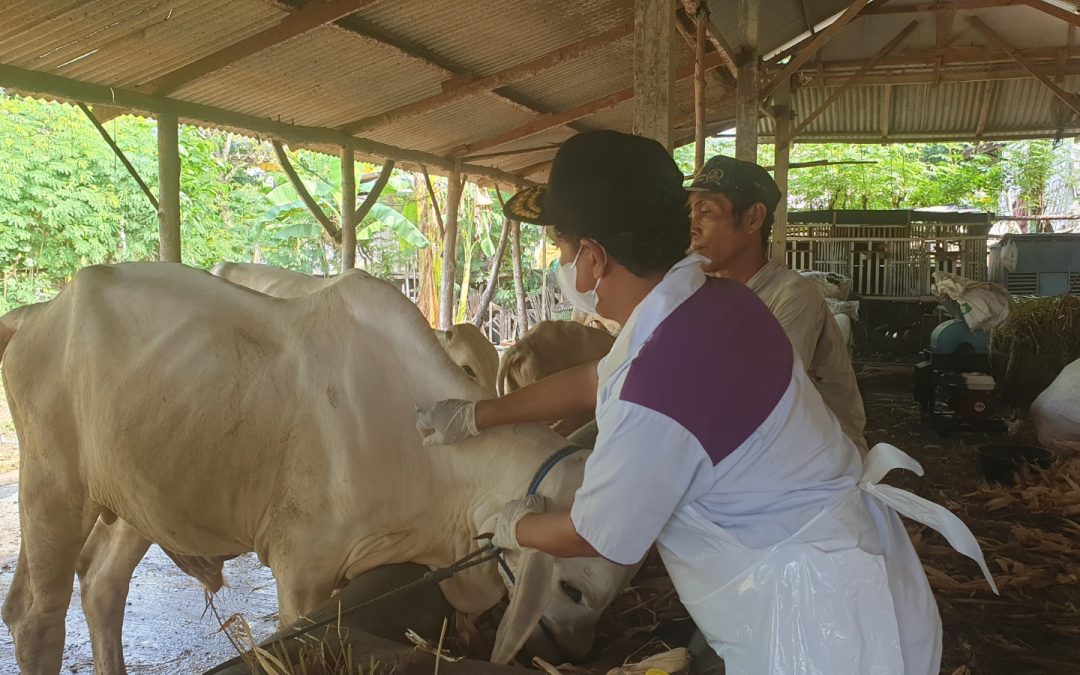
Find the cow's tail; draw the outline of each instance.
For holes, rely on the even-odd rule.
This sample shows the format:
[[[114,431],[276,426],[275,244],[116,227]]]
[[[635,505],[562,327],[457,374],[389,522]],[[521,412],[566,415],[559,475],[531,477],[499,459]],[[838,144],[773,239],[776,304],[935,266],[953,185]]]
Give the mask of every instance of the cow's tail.
[[[2,360],[4,352],[8,344],[14,336],[20,325],[30,312],[35,309],[38,305],[27,305],[16,309],[9,312],[0,317],[0,360]]]

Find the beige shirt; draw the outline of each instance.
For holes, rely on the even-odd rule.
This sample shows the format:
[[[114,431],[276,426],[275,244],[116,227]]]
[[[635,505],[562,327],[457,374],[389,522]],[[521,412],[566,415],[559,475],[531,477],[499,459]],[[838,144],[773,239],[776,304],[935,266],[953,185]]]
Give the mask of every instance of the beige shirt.
[[[796,272],[774,262],[768,262],[746,284],[757,294],[779,321],[828,408],[837,418],[845,434],[854,441],[863,455],[868,452],[863,433],[866,419],[863,404],[846,344],[818,286]]]

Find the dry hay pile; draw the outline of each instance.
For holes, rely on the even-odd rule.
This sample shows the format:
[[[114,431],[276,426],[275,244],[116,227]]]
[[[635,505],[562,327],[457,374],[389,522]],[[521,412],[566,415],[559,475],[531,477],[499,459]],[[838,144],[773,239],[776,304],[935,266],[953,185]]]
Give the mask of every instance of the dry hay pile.
[[[1074,673],[1080,660],[1080,512],[1080,460],[1062,461],[1050,469],[1025,472],[1015,487],[981,485],[977,491],[962,495],[962,504],[951,502],[947,507],[962,514],[982,536],[977,537],[1002,595],[996,597],[971,562],[957,555],[937,534],[916,528],[912,536],[936,596],[945,626],[944,664],[964,664],[953,672],[992,673],[1016,672],[1018,665],[1026,672]]]
[[[276,675],[431,675],[436,653],[440,655],[441,673],[466,673],[470,667],[463,659],[485,661],[490,657],[498,624],[506,607],[505,599],[499,606],[480,616],[474,623],[459,613],[444,635],[426,636],[409,635],[413,645],[411,653],[406,646],[398,654],[363,654],[349,644],[348,629],[328,627],[326,636],[305,642],[299,653],[291,658],[279,647],[260,649],[240,614],[227,619],[222,627],[244,658],[250,672]],[[538,659],[529,662],[524,655],[520,656],[522,672],[543,672],[549,675],[642,675],[652,666],[674,675],[684,675],[689,659],[684,647],[690,640],[694,627],[655,551],[647,560],[631,585],[616,598],[598,623],[595,644],[597,649],[587,665],[550,664]]]
[[[991,360],[995,376],[1001,385],[1002,399],[1008,405],[1027,406],[1053,381],[1065,366],[1080,357],[1080,296],[1057,296],[1025,299],[1015,304],[1008,319],[993,330],[990,344]]]

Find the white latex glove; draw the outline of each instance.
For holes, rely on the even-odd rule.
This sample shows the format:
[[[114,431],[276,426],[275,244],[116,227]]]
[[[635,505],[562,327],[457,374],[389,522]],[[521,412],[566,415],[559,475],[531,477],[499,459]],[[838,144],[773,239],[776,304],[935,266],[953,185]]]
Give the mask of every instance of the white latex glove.
[[[423,438],[423,446],[430,447],[438,445],[452,445],[479,434],[475,420],[476,401],[469,401],[457,399],[448,399],[437,402],[429,411],[416,406],[417,428]]]
[[[516,533],[517,527],[521,519],[526,515],[533,513],[543,513],[546,509],[546,503],[543,496],[534,494],[518,500],[511,501],[503,508],[498,517],[492,542],[497,547],[511,550],[520,548]]]

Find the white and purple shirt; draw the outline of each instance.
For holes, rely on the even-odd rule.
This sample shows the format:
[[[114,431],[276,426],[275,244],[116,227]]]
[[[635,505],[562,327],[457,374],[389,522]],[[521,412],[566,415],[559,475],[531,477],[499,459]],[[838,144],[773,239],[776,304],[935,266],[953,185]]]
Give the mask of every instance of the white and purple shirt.
[[[620,564],[636,564],[657,539],[676,552],[686,546],[665,541],[665,526],[677,509],[692,503],[750,548],[769,546],[792,535],[816,513],[853,488],[860,471],[859,455],[817,393],[779,323],[752,290],[735,281],[707,278],[701,270],[702,257],[692,254],[675,265],[634,311],[608,356],[600,362],[597,413],[599,434],[570,514],[575,528],[602,556]]]

